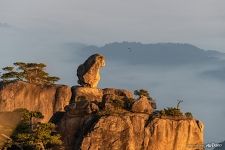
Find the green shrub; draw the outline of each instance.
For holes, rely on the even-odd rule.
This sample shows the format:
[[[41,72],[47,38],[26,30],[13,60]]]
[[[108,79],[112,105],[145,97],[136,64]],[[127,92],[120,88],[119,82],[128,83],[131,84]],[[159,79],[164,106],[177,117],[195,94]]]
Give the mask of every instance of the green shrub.
[[[191,112],[186,112],[185,115],[187,118],[193,118],[193,116]]]
[[[148,98],[149,100],[153,100],[152,99],[150,96],[149,92],[148,91],[144,89],[139,89],[141,90],[136,90],[134,91],[134,95],[139,96],[139,97],[144,96]]]
[[[165,109],[164,107],[164,110],[161,110],[160,113],[162,116],[183,116],[183,113],[180,111],[181,110],[173,107],[169,107]]]
[[[49,149],[62,144],[62,142],[60,139],[60,135],[55,133],[55,124],[51,123],[46,123],[34,122],[32,118],[39,119],[43,118],[43,115],[39,112],[31,112],[25,109],[18,109],[13,112],[21,113],[21,121],[10,138],[9,143],[6,144],[4,148],[7,149],[14,149],[15,147],[19,147],[24,150],[29,149],[37,150],[44,149]]]

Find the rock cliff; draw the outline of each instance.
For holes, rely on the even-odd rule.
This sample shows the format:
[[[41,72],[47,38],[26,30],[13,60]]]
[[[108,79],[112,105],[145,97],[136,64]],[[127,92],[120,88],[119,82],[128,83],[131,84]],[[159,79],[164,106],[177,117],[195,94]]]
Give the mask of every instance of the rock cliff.
[[[84,150],[119,150],[117,149],[124,150],[193,150],[202,149],[201,145],[203,144],[203,136],[204,128],[203,124],[199,121],[195,119],[182,119],[164,118],[156,117],[152,119],[149,119],[149,115],[144,113],[138,113],[126,112],[120,114],[116,113],[108,114],[103,116],[99,116],[95,114],[89,115],[77,115],[67,114],[62,120],[60,127],[60,129],[64,138],[65,148],[69,150],[79,149]]]
[[[203,124],[196,120],[182,120],[164,119],[156,118],[150,121],[148,119],[148,115],[144,114],[134,113],[127,113],[129,114],[117,115],[112,115],[103,117],[99,119],[97,123],[93,126],[91,131],[85,135],[81,144],[81,149],[86,150],[86,149],[91,150],[101,149],[108,150],[114,150],[118,149],[123,150],[191,150],[196,149],[195,145],[201,145],[203,142]]]
[[[57,122],[59,132],[61,133],[64,144],[64,148],[70,150],[79,150],[77,149],[86,150],[190,150],[203,149],[199,145],[203,144],[203,135],[204,127],[201,122],[193,118],[186,118],[185,116],[179,117],[166,117],[159,116],[154,113],[155,106],[155,102],[148,99],[147,97],[143,96],[136,100],[134,98],[132,92],[122,89],[107,88],[103,89],[97,88],[97,85],[100,78],[99,69],[99,65],[94,68],[95,64],[102,64],[95,60],[99,55],[92,55],[78,68],[77,73],[79,79],[78,83],[82,86],[74,86],[72,89],[72,93],[71,104],[65,108],[66,112],[59,123]]]
[[[64,111],[64,107],[69,104],[69,103],[71,96],[71,88],[67,86],[63,85],[48,85],[44,86],[32,84],[25,82],[20,81],[16,81],[10,83],[2,84],[0,88],[0,110],[1,112],[8,111],[12,111],[18,108],[25,108],[32,111],[40,111],[44,116],[43,122],[47,122],[52,117],[55,112],[60,111]]]
[[[12,111],[18,108],[26,108],[29,110],[42,112],[45,117],[43,122],[51,121],[57,125],[57,131],[61,134],[63,143],[62,149],[71,150],[158,150],[202,150],[204,128],[203,124],[198,120],[191,117],[183,116],[179,117],[158,115],[160,111],[155,111],[155,102],[145,96],[141,96],[136,100],[131,92],[124,89],[109,88],[101,89],[97,87],[100,77],[99,69],[105,65],[105,60],[103,56],[96,54],[89,57],[84,64],[80,65],[77,70],[78,82],[80,85],[73,86],[72,88],[64,85],[45,85],[47,86],[36,85],[25,82],[18,81],[0,85],[0,112],[7,111]]]

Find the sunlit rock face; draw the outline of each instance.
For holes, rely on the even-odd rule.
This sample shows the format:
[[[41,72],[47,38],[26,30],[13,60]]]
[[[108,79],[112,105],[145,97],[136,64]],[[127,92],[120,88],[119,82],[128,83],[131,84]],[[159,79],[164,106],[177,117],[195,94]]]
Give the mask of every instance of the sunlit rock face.
[[[156,149],[162,150],[166,148],[168,150],[198,150],[196,149],[202,150],[203,148],[203,137],[204,125],[200,121],[193,119],[161,119],[157,118],[150,122],[145,129],[145,130],[144,146],[143,149],[153,150],[151,149],[158,150]]]
[[[9,136],[10,137],[17,126],[19,122],[21,119],[21,114],[20,114],[16,112],[10,113],[12,112],[0,112],[0,150],[8,140]]]
[[[108,96],[110,97],[108,98],[121,100],[126,99],[133,98],[133,93],[131,91],[124,89],[109,88],[105,88],[104,90],[103,88],[103,94]]]
[[[80,84],[82,86],[93,87],[93,88],[97,87],[97,86],[99,82],[101,77],[100,76],[100,69],[105,66],[105,60],[104,56],[103,56],[99,54],[95,54],[91,56],[84,62],[84,63],[79,66],[77,70],[78,84]]]
[[[102,117],[94,126],[92,131],[85,136],[83,140],[81,145],[81,149],[86,150],[86,149],[93,150],[99,149],[106,150],[114,150],[118,149],[131,150],[195,150],[199,148],[203,142],[203,124],[196,120],[180,120],[162,119],[156,118],[151,121],[148,120],[148,115],[135,113],[132,113],[124,115],[116,116],[112,116]]]
[[[46,86],[32,84],[25,82],[19,81],[15,81],[17,82],[13,82],[2,85],[0,89],[0,110],[1,112],[6,111],[12,111],[19,108],[25,108],[31,111],[40,111],[44,116],[43,122],[47,122],[52,116],[55,112],[60,111],[64,111],[64,107],[69,104],[69,103],[71,96],[71,89],[69,86],[61,85],[44,85]]]
[[[146,98],[148,97],[143,97],[145,96],[141,97],[140,96],[139,100],[138,100],[133,104],[132,108],[132,112],[136,112],[143,113],[151,114],[152,113],[154,109],[152,107],[151,102]]]
[[[152,102],[145,97],[141,97],[132,104],[129,104],[133,106],[128,108],[123,107],[123,102],[130,99],[134,99],[132,92],[124,89],[107,88],[103,89],[96,88],[100,79],[99,70],[105,64],[104,59],[101,55],[96,54],[89,57],[85,62],[85,63],[79,66],[77,72],[79,86],[72,87],[72,97],[71,99],[72,103],[65,108],[66,112],[58,124],[58,130],[61,134],[65,149],[72,150],[76,149],[87,150],[195,150],[199,148],[198,146],[203,144],[203,124],[199,121],[194,119],[182,117],[167,117],[153,116],[154,108]],[[115,100],[116,106],[111,102]]]
[[[141,149],[142,147],[145,124],[146,123],[148,119],[148,115],[146,114],[137,114],[129,113],[125,115],[113,115],[107,116],[100,118],[98,122],[94,125],[93,130],[85,136],[83,140],[81,145],[81,149],[85,150],[86,149],[94,150],[95,149],[107,149],[111,150],[118,149],[125,149],[134,150]]]
[[[133,98],[133,94],[129,90],[119,89],[110,88],[104,89],[94,88],[88,87],[74,86],[73,88],[72,86],[72,91],[73,95],[71,99],[72,103],[64,108],[66,112],[62,118],[57,124],[58,128],[58,130],[62,136],[62,141],[63,139],[65,149],[79,149],[84,136],[92,127],[98,120],[100,116],[98,114],[100,107],[99,109],[100,105],[102,108],[102,99],[107,96],[108,98],[113,99],[117,99],[121,100],[129,98]]]
[[[85,87],[79,86],[73,86],[71,90],[72,90],[72,95],[71,102],[73,102],[81,100],[86,100],[100,102],[102,101],[103,94],[103,90],[98,88]]]
[[[97,87],[100,78],[99,69],[105,65],[105,61],[102,55],[96,54],[89,57],[84,64],[79,66],[77,72],[79,85],[74,86],[71,88],[64,85],[45,85],[47,86],[36,85],[25,82],[18,81],[0,85],[0,111],[12,111],[18,108],[25,108],[32,111],[40,111],[45,117],[43,122],[52,121],[57,125],[57,131],[61,134],[63,143],[62,148],[68,150],[155,150],[202,150],[204,125],[201,122],[193,118],[168,116],[163,116],[157,115],[157,111],[153,112],[155,108],[153,102],[144,97],[135,100],[131,91],[123,89],[109,88],[101,89]]]
[[[82,142],[84,132],[87,130],[88,130],[92,127],[88,125],[92,125],[98,117],[92,113],[97,111],[96,107],[93,108],[93,103],[90,102],[85,100],[82,100],[78,102],[77,101],[76,105],[70,105],[66,107],[66,111],[64,115],[60,121],[57,125],[57,128],[62,137],[63,145],[65,149],[71,150],[75,149],[79,149],[80,145],[81,140]]]

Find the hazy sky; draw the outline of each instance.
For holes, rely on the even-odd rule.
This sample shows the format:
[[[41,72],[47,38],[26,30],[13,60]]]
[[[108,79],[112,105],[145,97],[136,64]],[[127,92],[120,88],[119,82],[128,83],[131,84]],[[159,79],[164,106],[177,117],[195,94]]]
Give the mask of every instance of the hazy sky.
[[[68,43],[80,43],[98,45],[102,46],[108,43],[116,41],[132,41],[146,43],[171,42],[190,43],[206,50],[210,49],[225,52],[225,0],[78,0],[0,0],[0,68],[17,61],[23,61],[42,62],[48,64],[48,70],[55,75],[61,77],[61,83],[72,85],[76,84],[76,68],[86,57],[82,57],[73,51],[79,50],[79,45],[68,47]],[[224,140],[225,132],[220,131],[225,126],[224,114],[225,80],[224,76],[225,68],[224,63],[219,63],[219,67],[215,62],[213,67],[206,63],[200,70],[206,72],[200,72],[198,66],[193,63],[194,68],[189,66],[188,68],[166,70],[161,68],[152,68],[148,66],[151,63],[136,67],[130,61],[119,64],[111,57],[112,61],[107,61],[109,67],[103,70],[102,87],[115,86],[119,88],[128,88],[132,89],[145,88],[152,90],[152,94],[158,98],[158,103],[160,108],[173,105],[175,99],[184,96],[186,100],[184,106],[184,110],[191,111],[200,119],[205,120],[207,131],[207,140]],[[212,79],[202,78],[205,76],[212,76]],[[203,73],[199,77],[198,73]],[[141,58],[135,61],[141,61]],[[214,80],[216,78],[221,80]]]
[[[4,0],[0,0],[0,39],[4,38],[3,34],[1,30],[14,30],[10,32],[22,40],[26,36],[32,36],[31,38],[40,42],[51,41],[58,41],[56,42],[68,41],[102,45],[109,42],[116,41],[138,41],[146,43],[159,42],[179,42],[190,43],[206,49],[216,49],[225,52],[225,0],[91,0],[68,0],[64,1],[60,0],[21,0],[17,1]]]

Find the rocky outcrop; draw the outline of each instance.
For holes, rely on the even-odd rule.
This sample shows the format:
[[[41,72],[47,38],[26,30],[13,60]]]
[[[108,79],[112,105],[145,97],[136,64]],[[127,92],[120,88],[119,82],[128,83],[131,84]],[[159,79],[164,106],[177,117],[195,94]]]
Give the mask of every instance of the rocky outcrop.
[[[129,113],[125,115],[112,115],[103,117],[93,126],[92,131],[85,136],[81,144],[81,150],[94,150],[99,149],[106,150],[114,150],[118,149],[125,150],[184,150],[193,150],[197,148],[193,146],[204,144],[203,143],[203,124],[197,120],[192,119],[192,120],[187,119],[183,120],[178,120],[164,119],[156,118],[151,121],[148,120],[148,115],[144,114],[134,113]]]
[[[65,114],[58,125],[58,130],[62,137],[63,145],[63,147],[67,150],[79,149],[80,141],[82,141],[83,137],[81,136],[84,134],[82,134],[84,127],[85,121],[86,123],[88,119],[89,121],[91,117],[90,115],[85,115],[81,116],[76,114],[69,113],[65,113]]]
[[[153,112],[153,108],[150,100],[148,100],[148,98],[144,96],[143,97],[139,97],[141,98],[135,102],[132,106],[132,107],[131,111],[133,112],[140,113],[144,113],[151,114]]]
[[[108,97],[112,99],[116,99],[120,100],[133,98],[133,93],[128,90],[122,89],[109,88],[105,88],[104,90],[103,88],[103,95],[105,95],[110,96]]]
[[[65,110],[66,112],[60,121],[57,125],[58,126],[58,130],[62,136],[62,138],[64,145],[65,149],[79,149],[80,143],[82,141],[84,132],[87,130],[89,130],[89,126],[87,124],[93,125],[92,121],[96,118],[97,115],[96,114],[99,110],[98,105],[97,105],[93,102],[86,100],[81,100],[69,105],[65,107]]]
[[[107,88],[103,89],[97,88],[86,87],[78,86],[74,86],[70,89],[72,90],[72,95],[71,102],[73,103],[80,100],[86,100],[98,102],[99,102],[103,101],[101,100],[107,97],[108,99],[112,99],[123,100],[133,98],[133,93],[128,90],[123,89]]]
[[[186,118],[185,116],[179,117],[163,117],[159,115],[154,115],[153,111],[156,107],[156,103],[143,96],[141,96],[139,100],[134,100],[133,95],[130,91],[122,89],[107,88],[103,89],[96,88],[100,79],[99,70],[105,64],[104,59],[101,55],[95,54],[88,58],[85,63],[79,66],[77,73],[79,79],[78,82],[81,86],[74,86],[72,89],[72,96],[70,105],[65,108],[66,112],[58,124],[58,131],[61,133],[65,149],[72,150],[76,149],[87,150],[148,150],[193,150],[197,148],[192,146],[198,144],[203,144],[203,124],[199,121],[192,118]]]
[[[92,131],[86,135],[85,136],[81,144],[81,149],[83,150],[88,149],[92,150],[97,149],[104,149],[111,150],[118,149],[137,150],[141,148],[142,143],[145,124],[148,119],[148,115],[144,114],[136,114],[128,113],[130,114],[122,115],[115,115],[105,116],[101,118],[100,119],[94,126]]]
[[[141,96],[139,100],[135,100],[132,93],[129,90],[109,88],[101,89],[97,87],[100,77],[99,70],[105,65],[105,61],[102,55],[96,54],[89,57],[83,64],[78,67],[77,72],[79,86],[70,87],[63,85],[51,85],[41,86],[19,81],[5,84],[0,84],[0,111],[12,111],[18,108],[26,108],[32,111],[40,111],[45,117],[43,122],[51,121],[57,125],[57,131],[61,134],[63,142],[63,149],[70,150],[75,150],[79,149],[84,150],[193,150],[202,149],[198,146],[203,144],[203,134],[204,126],[200,121],[196,120],[191,117],[187,117],[183,115],[179,116],[166,116],[160,115],[160,111],[152,111],[157,107],[154,101]],[[0,121],[0,131],[2,125]]]
[[[103,94],[103,90],[98,88],[85,87],[77,86],[73,86],[72,89],[72,96],[71,101],[72,103],[76,101],[83,100],[95,101],[99,102],[102,101]]]
[[[97,87],[98,83],[100,80],[100,70],[104,65],[105,67],[105,60],[104,56],[103,56],[99,54],[95,54],[91,56],[90,56],[84,63],[79,66],[77,70],[78,82],[81,86],[93,87],[93,88]]]
[[[65,149],[72,150],[76,149],[87,150],[87,149],[92,150],[100,149],[105,150],[118,150],[116,149],[136,150],[194,150],[203,144],[203,137],[204,127],[201,122],[192,118],[167,116],[159,116],[151,114],[145,111],[141,112],[130,112],[121,108],[117,111],[112,111],[102,114],[98,107],[94,102],[83,101],[79,101],[72,105],[66,109],[66,113],[60,123],[58,124],[59,130],[62,135]],[[93,109],[92,104],[99,109]]]
[[[13,82],[2,85],[0,89],[0,110],[1,112],[6,111],[12,111],[18,108],[25,108],[32,111],[40,111],[44,116],[43,122],[47,122],[52,117],[55,112],[60,111],[64,111],[64,107],[69,104],[69,103],[71,96],[71,88],[67,86],[63,85],[48,85],[44,86],[32,84],[25,82],[19,81],[15,81],[17,82]]]
[[[101,90],[102,89],[88,87],[74,86],[72,89],[73,96],[72,96],[70,105],[66,106],[65,109],[66,112],[59,123],[57,124],[58,126],[58,131],[61,133],[65,148],[70,150],[75,149],[79,149],[82,141],[83,139],[83,135],[90,130],[92,125],[97,121],[100,116],[99,112],[101,108],[102,109],[107,109],[109,111],[126,112],[126,110],[113,106],[110,102],[103,100],[107,97],[113,100],[118,100],[125,101],[125,99],[133,98],[133,94],[129,91],[128,90],[120,89],[109,88]],[[108,107],[109,104],[112,108],[110,110]],[[104,104],[104,108],[103,107]]]
[[[155,119],[149,123],[145,129],[144,148],[149,150],[154,149],[164,150],[166,146],[166,149],[171,150],[191,150],[202,149],[202,147],[201,146],[205,143],[203,142],[204,128],[203,123],[198,120],[192,119],[163,119],[157,118]]]

